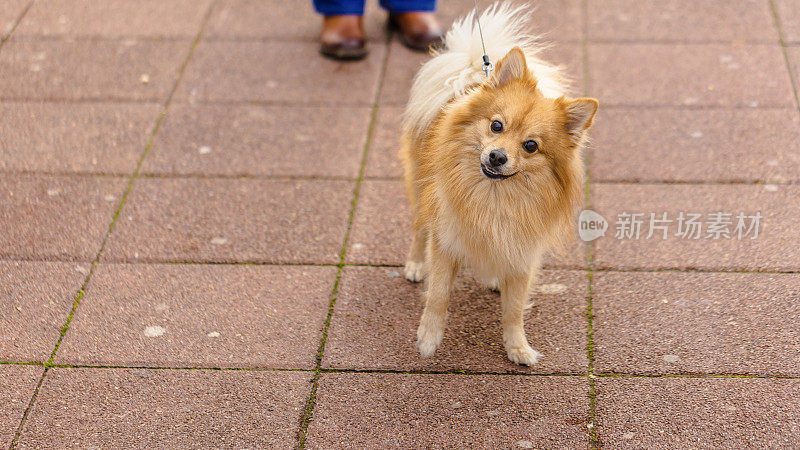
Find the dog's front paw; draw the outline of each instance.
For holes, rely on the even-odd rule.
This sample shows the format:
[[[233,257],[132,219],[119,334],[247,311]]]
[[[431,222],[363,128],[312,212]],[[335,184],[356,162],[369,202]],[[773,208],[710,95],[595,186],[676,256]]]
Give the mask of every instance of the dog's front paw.
[[[426,274],[426,269],[424,261],[410,261],[410,260],[406,262],[404,271],[406,279],[413,282],[419,282],[423,280]]]
[[[443,324],[437,322],[439,321],[431,320],[427,320],[423,317],[417,331],[417,348],[420,354],[424,357],[432,356],[442,341],[444,328]]]
[[[509,360],[517,364],[531,366],[537,363],[542,354],[526,344],[523,346],[507,346],[506,348]]]
[[[492,291],[499,292],[499,280],[496,278],[492,278],[490,279],[485,279],[479,280],[479,284],[484,287]]]

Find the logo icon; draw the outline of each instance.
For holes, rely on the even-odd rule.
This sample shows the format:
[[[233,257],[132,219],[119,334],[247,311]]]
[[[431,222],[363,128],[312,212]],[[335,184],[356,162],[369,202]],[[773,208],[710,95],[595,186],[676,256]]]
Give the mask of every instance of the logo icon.
[[[605,233],[608,228],[608,223],[606,219],[598,213],[591,210],[582,210],[578,218],[578,230],[580,238],[585,242],[589,242],[605,235]]]

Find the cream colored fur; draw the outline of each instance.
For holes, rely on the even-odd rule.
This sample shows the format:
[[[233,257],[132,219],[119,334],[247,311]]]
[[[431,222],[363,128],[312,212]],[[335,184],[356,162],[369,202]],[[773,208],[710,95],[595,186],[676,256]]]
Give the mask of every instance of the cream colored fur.
[[[463,96],[473,87],[485,81],[486,75],[483,69],[483,49],[474,10],[454,23],[446,35],[444,50],[434,54],[433,58],[424,64],[415,77],[404,116],[403,132],[414,135],[428,128],[444,106],[455,98]],[[525,54],[528,67],[537,79],[539,88],[546,97],[556,98],[565,94],[568,87],[568,82],[560,67],[549,64],[537,56],[546,46],[539,42],[538,37],[529,33],[530,23],[534,10],[527,5],[513,6],[508,4],[496,3],[479,15],[487,55],[494,65],[514,47],[520,47]]]

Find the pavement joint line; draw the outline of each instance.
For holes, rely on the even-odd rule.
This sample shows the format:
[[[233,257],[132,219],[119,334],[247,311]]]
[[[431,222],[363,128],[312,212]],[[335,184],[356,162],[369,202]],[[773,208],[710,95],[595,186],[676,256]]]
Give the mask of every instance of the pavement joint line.
[[[337,274],[331,294],[327,316],[323,328],[318,351],[315,371],[312,380],[312,387],[306,403],[301,413],[297,435],[297,449],[305,448],[308,428],[313,416],[322,363],[330,325],[332,318],[337,297],[351,232],[356,212],[360,191],[365,175],[369,151],[372,141],[385,77],[391,52],[390,40],[394,34],[390,32],[387,36],[385,42],[385,51],[379,74],[374,98],[371,108],[369,124],[360,163],[358,177],[355,183],[347,225],[337,267]]]
[[[779,185],[793,185],[800,184],[800,182],[795,181],[791,182],[758,182],[736,183],[703,182],[673,181],[666,182],[662,181],[656,182],[652,181],[629,181],[594,181],[590,184],[594,186],[599,186],[617,184],[636,184],[642,186],[653,186],[676,185],[704,185],[713,186],[744,185],[764,185],[768,184]]]
[[[44,367],[41,375],[35,387],[30,400],[25,410],[12,440],[9,446],[9,450],[15,449],[23,430],[23,428],[32,409],[42,385],[48,373],[49,369],[48,367]]]
[[[246,106],[261,107],[310,108],[370,109],[370,105],[365,103],[353,103],[345,104],[334,102],[313,102],[299,104],[293,101],[270,100],[266,101],[258,100],[187,100],[176,98],[171,101],[176,105],[209,106],[219,106],[242,107]],[[50,96],[38,97],[9,97],[0,95],[0,103],[31,103],[40,104],[47,103],[70,104],[92,104],[97,103],[112,104],[144,104],[163,103],[155,98],[143,98],[106,96],[94,97],[54,97]],[[401,105],[392,104],[380,106],[396,107]]]
[[[14,22],[11,27],[4,35],[0,36],[0,49],[2,49],[3,44],[8,40],[9,40],[11,36],[35,2],[35,0],[30,0]]]
[[[689,268],[621,268],[605,266],[596,266],[591,269],[594,273],[601,272],[636,273],[699,273],[722,274],[799,274],[800,270],[737,270],[733,269]]]
[[[729,110],[777,110],[781,111],[795,109],[795,106],[780,105],[774,104],[760,105],[755,107],[747,105],[729,105],[707,104],[637,104],[621,103],[607,104],[603,104],[604,109],[638,109],[645,110],[668,109],[684,111],[689,110],[718,110],[722,111]]]
[[[785,186],[800,185],[800,180],[743,180],[730,179],[726,180],[683,180],[677,179],[669,180],[645,179],[641,180],[635,179],[598,179],[592,183],[596,185],[601,184],[635,184],[664,185],[691,185],[714,186],[751,186],[778,185]]]
[[[358,181],[357,177],[319,175],[281,175],[259,174],[213,174],[191,173],[184,174],[162,173],[147,173],[141,175],[140,178],[157,179],[204,179],[265,180],[288,181],[347,181],[351,182]]]
[[[113,104],[163,104],[157,97],[139,98],[119,96],[83,97],[78,98],[70,97],[53,97],[49,96],[37,97],[5,97],[0,94],[0,103],[34,103],[39,104],[56,103],[61,105],[68,104],[97,104],[99,103],[112,105]]]
[[[71,310],[61,330],[60,334],[52,352],[46,364],[52,364],[63,339],[68,330],[72,320],[87,289],[91,278],[103,252],[108,239],[131,191],[134,182],[145,158],[151,147],[160,125],[164,118],[172,97],[176,91],[196,47],[200,40],[203,31],[209,19],[215,0],[211,0],[195,39],[191,43],[185,59],[179,68],[172,88],[163,104],[162,110],[157,118],[147,143],[138,161],[137,166],[131,175],[119,204],[115,211],[95,257],[91,263],[89,270],[80,288],[76,294]],[[29,402],[10,445],[10,450],[15,448],[19,440],[29,413],[35,402],[42,383],[50,368],[46,366]]]
[[[747,39],[743,40],[727,39],[702,39],[698,40],[690,39],[614,39],[596,38],[592,39],[587,36],[579,38],[553,38],[545,36],[539,41],[554,44],[579,44],[584,41],[590,44],[629,45],[683,45],[700,46],[704,45],[753,46],[767,46],[776,45],[773,41],[766,39]],[[202,38],[202,42],[219,43],[301,43],[316,44],[316,39],[300,36],[291,36],[287,37],[271,36],[221,35],[214,35]],[[146,36],[126,35],[118,38],[144,38],[154,40],[173,40],[180,39],[180,37],[156,36]],[[89,35],[66,35],[89,39],[100,39],[117,38],[117,36]],[[49,38],[58,37],[58,35],[27,34],[25,38]],[[385,39],[386,35],[380,36],[368,36],[368,39],[376,41]]]
[[[706,39],[700,40],[678,39],[626,39],[588,39],[587,43],[591,45],[597,44],[602,45],[621,45],[625,46],[632,45],[673,45],[696,46],[724,45],[733,47],[744,46],[776,46],[774,42],[766,39],[762,40],[745,40],[741,41],[732,39]]]
[[[164,370],[187,371],[199,370],[212,371],[290,372],[316,373],[317,369],[311,368],[262,367],[256,366],[232,367],[212,366],[164,366],[142,365],[79,364],[56,364],[37,361],[0,361],[0,366],[37,366],[45,368],[72,369],[140,370]],[[553,377],[587,378],[587,374],[583,371],[577,372],[548,372],[544,373],[528,372],[477,371],[457,369],[447,370],[418,370],[384,369],[332,368],[320,368],[318,372],[322,374],[334,374],[338,373],[353,374],[375,374],[442,375],[487,376]],[[657,373],[619,372],[606,371],[594,373],[594,378],[676,378],[699,379],[725,379],[729,378],[758,379],[800,380],[800,375],[790,375],[768,374],[703,372]]]
[[[352,182],[357,181],[357,177],[314,175],[280,175],[258,174],[213,174],[191,173],[184,174],[174,173],[145,173],[138,176],[141,179],[182,179],[190,180],[197,179],[220,180],[251,180],[274,181],[345,181]],[[4,174],[11,176],[49,176],[72,177],[96,177],[119,178],[128,178],[131,174],[108,172],[76,171],[71,172],[67,171],[13,170],[0,170],[0,175]]]
[[[788,53],[787,44],[784,38],[783,26],[774,0],[769,0],[769,2],[775,25],[778,35],[779,42],[790,79],[796,106],[800,111],[800,95],[798,92],[798,88],[793,71],[791,62]]]
[[[180,105],[204,106],[261,107],[282,107],[300,109],[371,109],[371,104],[361,103],[344,104],[333,102],[315,102],[299,104],[293,101],[231,100],[222,99],[210,100],[188,100],[174,97],[171,104]],[[150,104],[162,104],[158,99],[150,98],[116,97],[112,96],[96,97],[4,97],[0,93],[0,103],[20,103],[43,104],[51,103],[66,104],[105,104],[109,105]],[[690,105],[682,104],[657,103],[653,104],[603,103],[604,109],[630,109],[653,110],[661,109],[684,110],[784,110],[797,109],[797,106],[777,104],[760,104],[755,107],[743,104],[728,105],[712,104],[694,104]],[[402,104],[387,102],[378,105],[387,108],[403,108]]]
[[[76,172],[62,171],[51,171],[29,170],[25,169],[21,170],[0,170],[0,175],[17,176],[58,177],[69,177],[78,178],[82,177],[105,178],[129,178],[131,174],[117,173],[89,172],[74,171]]]
[[[597,393],[595,387],[594,354],[594,314],[593,305],[594,293],[592,288],[594,277],[594,241],[585,245],[586,267],[586,351],[588,387],[587,395],[589,402],[589,408],[586,426],[589,440],[589,448],[595,449],[601,447],[597,439]],[[583,41],[581,45],[581,56],[583,60],[583,76],[584,96],[589,96],[591,91],[591,77],[589,71],[589,0],[582,0],[581,5],[581,18],[583,33]],[[592,183],[591,170],[594,153],[588,142],[584,149],[586,169],[584,185],[585,209],[592,209]]]
[[[59,337],[53,349],[46,362],[48,364],[52,363],[67,331],[81,300],[82,300],[88,287],[88,283],[95,266],[94,261],[90,267],[89,272],[84,279],[81,287],[74,298],[72,306],[66,321],[62,326]]]
[[[598,422],[597,403],[596,389],[595,380],[597,375],[594,368],[595,363],[594,340],[593,284],[593,270],[590,268],[586,270],[587,280],[586,308],[587,330],[587,348],[588,370],[588,385],[589,414],[588,429],[590,446],[596,449],[600,447],[597,437],[597,426]],[[587,259],[592,259],[592,253],[591,246],[587,246]]]
[[[592,288],[593,276],[593,258],[594,242],[590,242],[585,247],[587,285],[586,290],[586,305],[587,345],[586,349],[588,366],[586,375],[588,379],[588,389],[587,394],[589,405],[587,421],[587,431],[589,442],[589,448],[599,448],[596,431],[597,423],[597,413],[594,368],[593,315],[593,292]],[[582,40],[581,44],[582,72],[584,89],[583,96],[589,96],[591,89],[591,79],[589,67],[589,23],[588,0],[582,0],[581,4]],[[585,155],[585,179],[584,183],[585,209],[592,209],[591,180],[591,169],[593,153],[587,143],[583,150]]]
[[[178,99],[175,104],[184,105],[193,104],[197,106],[225,106],[242,107],[246,106],[261,107],[305,107],[310,108],[314,107],[333,108],[371,108],[371,104],[356,102],[355,103],[327,102],[323,101],[298,104],[297,102],[289,100],[258,100],[251,99],[247,100],[231,99],[186,100],[184,99]],[[382,104],[378,106],[387,106],[396,107],[403,106],[397,104],[385,105]]]
[[[78,42],[82,41],[95,42],[122,42],[126,41],[149,42],[166,42],[171,43],[183,41],[193,41],[193,36],[189,35],[177,36],[155,35],[112,35],[90,34],[60,33],[51,34],[32,33],[28,34],[19,34],[14,37],[17,39],[27,41],[65,41]]]
[[[790,375],[766,375],[739,373],[690,373],[692,372],[680,373],[648,374],[642,373],[614,372],[600,372],[595,375],[596,378],[676,378],[699,379],[727,379],[731,378],[748,379],[777,379],[800,380],[800,376]]]
[[[355,182],[360,181],[358,177],[314,175],[281,175],[259,174],[241,174],[165,173],[145,173],[137,175],[139,179],[171,179],[190,180],[194,179],[211,180],[245,180],[268,181],[340,181]],[[800,185],[800,180],[734,179],[701,180],[679,179],[646,179],[605,178],[592,181],[593,185],[610,184],[665,185],[737,186],[762,186],[767,185],[790,186]],[[130,174],[109,172],[76,171],[72,172],[64,171],[20,170],[0,170],[0,175],[18,176],[89,177],[128,178]],[[402,182],[402,177],[386,176],[365,176],[361,180],[373,181]],[[588,147],[587,156],[592,153],[592,149]],[[793,107],[786,110],[794,110]]]
[[[690,105],[665,103],[634,104],[630,103],[604,103],[606,108],[624,108],[648,110],[653,109],[675,109],[698,110],[754,110],[793,109],[793,106],[772,103],[760,104],[754,107],[747,104],[735,104],[731,105],[717,104],[694,104]],[[307,103],[300,105],[291,101],[273,100],[233,100],[229,99],[197,100],[192,103],[186,100],[178,99],[175,104],[214,105],[241,106],[277,106],[292,107],[296,106],[309,107],[339,107],[361,108],[370,106],[362,103],[343,104],[321,102]],[[403,104],[389,101],[385,103],[379,103],[379,107],[394,108],[403,108]]]
[[[625,103],[609,102],[604,104],[606,109],[631,109],[652,110],[665,109],[688,110],[718,110],[722,111],[733,110],[751,110],[755,111],[762,110],[776,110],[793,109],[796,107],[792,105],[774,103],[758,104],[758,106],[752,106],[749,104],[733,104],[729,105],[721,104],[695,104],[691,105],[667,103],[644,103],[640,104],[632,103]]]
[[[275,262],[250,260],[228,261],[198,261],[188,260],[148,259],[128,260],[121,258],[114,258],[110,259],[104,259],[100,264],[118,264],[141,265],[208,265],[212,266],[216,265],[227,266],[274,266],[325,267],[340,267],[340,263],[324,263],[307,261],[287,262]]]
[[[101,97],[67,98],[51,97],[4,97],[0,96],[0,103],[15,103],[40,105],[49,103],[66,104],[81,104],[134,105],[163,105],[163,101],[124,97],[117,98]],[[182,106],[235,106],[272,107],[273,105],[253,100],[245,101],[232,100],[228,101],[190,101],[174,97],[171,104]],[[357,109],[368,110],[372,108],[370,104],[349,104],[341,105],[341,103],[313,103],[299,104],[295,102],[285,101],[273,106],[286,107],[296,109]]]
[[[68,104],[69,105],[97,104],[114,105],[163,105],[163,103],[156,100],[125,98],[109,98],[97,97],[75,98],[38,97],[37,98],[29,97],[4,97],[0,96],[0,103],[7,104],[12,104],[16,103],[21,104],[47,105],[48,103],[52,103],[60,105]]]
[[[204,42],[241,43],[264,43],[268,42],[283,43],[301,43],[318,44],[318,40],[314,38],[299,36],[289,36],[285,37],[273,36],[224,35],[214,35],[202,38]],[[567,38],[565,39],[542,39],[543,41],[557,43],[579,43],[581,39],[575,38]],[[367,36],[367,40],[377,42],[386,41],[389,35],[385,33],[383,35]],[[471,11],[472,7],[465,11]]]
[[[133,260],[115,259],[98,260],[99,265],[198,265],[209,265],[234,266],[238,265],[259,266],[337,267],[403,268],[401,264],[385,263],[345,263],[293,262],[245,261],[206,261],[145,259]],[[718,268],[678,268],[670,267],[654,268],[650,267],[630,268],[623,268],[594,265],[591,270],[595,273],[602,272],[631,273],[675,273],[746,274],[800,274],[800,269],[780,270],[771,269],[765,270],[742,270]],[[0,262],[10,262],[74,263],[79,264],[92,262],[85,260],[17,256],[0,255]],[[547,271],[586,271],[588,266],[551,265],[546,264],[541,269]]]
[[[261,107],[308,108],[306,109],[321,108],[365,109],[370,108],[370,104],[360,103],[344,104],[332,102],[315,102],[299,104],[292,101],[268,100],[227,100],[223,99],[211,100],[188,100],[176,98],[171,101],[176,105],[247,107],[245,106]],[[652,110],[663,109],[686,110],[776,110],[799,109],[796,106],[777,104],[760,104],[755,107],[743,104],[730,105],[708,104],[699,104],[691,105],[662,103],[654,104],[603,103],[604,109],[631,109]],[[74,98],[70,97],[3,97],[0,93],[0,103],[27,103],[44,104],[48,103],[69,104],[106,104],[110,105],[119,104],[150,104],[159,103],[158,99],[152,98],[115,97],[111,96]],[[379,104],[379,106],[389,108],[402,108],[402,104],[388,102]]]

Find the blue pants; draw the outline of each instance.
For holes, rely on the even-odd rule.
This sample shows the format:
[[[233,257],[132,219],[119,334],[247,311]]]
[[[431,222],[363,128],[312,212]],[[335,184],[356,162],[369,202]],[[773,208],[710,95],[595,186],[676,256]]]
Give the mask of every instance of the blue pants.
[[[313,0],[314,6],[317,12],[324,15],[363,15],[365,0]],[[436,0],[380,0],[381,7],[391,12],[397,13],[419,11],[435,11]]]

